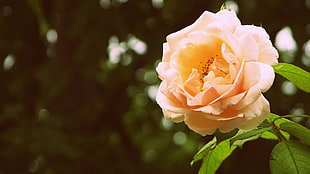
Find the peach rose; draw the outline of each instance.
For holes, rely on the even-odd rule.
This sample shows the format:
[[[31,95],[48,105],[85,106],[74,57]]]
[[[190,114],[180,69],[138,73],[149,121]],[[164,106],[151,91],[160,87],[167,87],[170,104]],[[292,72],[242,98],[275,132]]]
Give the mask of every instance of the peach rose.
[[[191,25],[181,30],[167,36],[167,42],[163,44],[163,58],[156,69],[162,82],[161,83],[156,97],[156,101],[160,106],[166,119],[176,122],[180,122],[184,121],[189,128],[202,135],[213,134],[217,128],[222,132],[228,132],[236,128],[243,129],[252,129],[257,127],[267,116],[270,112],[269,103],[262,94],[270,88],[274,80],[274,71],[270,65],[277,64],[278,53],[269,39],[269,36],[263,28],[250,25],[241,25],[241,24],[234,11],[222,10],[216,13],[206,11]]]

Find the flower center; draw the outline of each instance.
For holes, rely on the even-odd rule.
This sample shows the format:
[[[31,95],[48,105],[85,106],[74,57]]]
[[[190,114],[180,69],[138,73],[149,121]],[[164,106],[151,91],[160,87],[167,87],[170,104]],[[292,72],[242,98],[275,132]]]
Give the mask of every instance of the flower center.
[[[212,36],[208,36],[204,38],[205,44],[195,44],[191,42],[183,45],[181,50],[172,55],[171,61],[172,66],[179,72],[184,83],[191,75],[193,69],[197,70],[199,74],[199,81],[203,84],[206,76],[212,71],[215,77],[221,77],[225,78],[229,71],[228,64],[222,56],[221,49],[223,42],[217,38]]]
[[[224,76],[228,74],[227,63],[224,59],[217,54],[215,56],[211,56],[210,58],[205,61],[200,61],[198,67],[198,71],[200,75],[200,81],[203,82],[204,82],[204,77],[208,75],[210,71],[214,71],[214,73],[218,76]]]
[[[212,65],[216,58],[217,59],[223,59],[221,56],[220,58],[218,54],[214,55],[216,56],[211,56],[210,58],[205,61],[200,61],[200,62],[198,66],[199,67],[198,71],[200,75],[200,80],[201,82],[205,81],[203,80],[205,76],[207,76],[210,70],[211,70],[210,66]]]

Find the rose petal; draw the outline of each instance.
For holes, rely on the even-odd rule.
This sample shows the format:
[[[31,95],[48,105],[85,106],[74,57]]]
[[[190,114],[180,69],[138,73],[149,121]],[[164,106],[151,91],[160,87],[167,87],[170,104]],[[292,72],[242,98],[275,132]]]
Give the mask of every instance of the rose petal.
[[[183,29],[171,34],[166,37],[167,43],[168,43],[171,50],[173,52],[177,51],[180,47],[180,40],[185,39],[183,38],[187,37],[187,34],[193,31],[203,31],[209,23],[210,23],[215,20],[216,20],[215,15],[216,14],[206,11],[194,22],[194,23],[184,28]]]
[[[189,112],[188,109],[184,108],[184,105],[181,103],[185,102],[181,100],[180,95],[178,99],[175,95],[172,95],[167,88],[166,82],[164,80],[160,85],[156,96],[156,100],[158,104],[159,104],[161,108],[168,110],[175,113],[185,113]]]
[[[252,36],[250,35],[242,35],[240,38],[239,43],[240,43],[239,45],[241,49],[238,50],[241,52],[237,53],[240,62],[245,61],[256,61],[258,57],[258,46],[256,42]]]
[[[233,85],[215,85],[213,86],[219,95],[221,96],[231,89]]]
[[[235,11],[231,10],[228,10],[224,9],[226,10],[221,10],[218,12],[216,14],[217,19],[223,23],[227,25],[227,28],[223,28],[227,31],[231,31],[231,32],[235,30],[235,28],[241,25],[241,23],[236,14]]]
[[[240,110],[256,101],[260,96],[261,95],[261,91],[256,85],[255,87],[251,87],[247,92],[246,90],[246,93],[242,99],[241,98],[240,102],[235,105],[234,104],[234,108],[237,110]]]
[[[243,87],[245,90],[249,89],[255,85],[255,86],[263,92],[267,91],[271,86],[273,83],[275,75],[273,70],[271,66],[263,63],[255,62],[246,62],[244,66],[244,82]]]
[[[246,91],[241,93],[240,93],[234,96],[227,98],[222,101],[222,107],[226,109],[227,108],[233,105],[235,105],[241,101],[244,97],[246,95]]]
[[[215,102],[217,103],[208,104],[210,105],[205,106],[195,109],[195,111],[200,111],[207,114],[218,115],[219,115],[225,110],[221,107],[221,103],[219,102]]]
[[[168,120],[178,123],[184,121],[185,116],[184,115],[183,113],[178,113],[172,112],[166,109],[162,109],[163,113],[163,114],[167,120]]]
[[[171,77],[175,78],[177,76],[178,72],[172,69],[171,68],[169,63],[165,62],[160,62],[157,67],[156,70],[158,74],[160,79],[162,80],[167,79],[171,79]]]
[[[228,44],[223,43],[222,46],[221,50],[222,52],[223,57],[226,61],[227,63],[232,64],[236,63],[237,62],[237,58],[236,57],[232,51],[232,50],[228,48],[230,47],[226,45]]]
[[[273,65],[277,64],[278,60],[277,59],[279,56],[277,51],[272,45],[271,41],[269,40],[269,36],[265,30],[264,28],[250,25],[242,25],[237,28],[235,32],[236,35],[239,36],[246,34],[251,35],[255,40],[258,45],[259,49],[259,53],[257,61],[271,65]]]
[[[203,136],[213,134],[214,132],[217,128],[222,126],[225,122],[226,121],[219,121],[206,119],[206,117],[202,114],[199,112],[193,112],[191,113],[186,115],[184,122],[189,128]]]
[[[190,33],[189,33],[187,37],[194,45],[209,45],[211,47],[215,47],[215,48],[219,47],[221,43],[218,40],[218,39],[211,35],[205,32],[201,31],[194,31]],[[212,48],[209,49],[212,50]]]
[[[230,89],[228,90],[223,94],[211,103],[212,104],[220,101],[224,99],[225,98],[227,98],[235,95],[240,93],[244,91],[242,88],[243,77],[244,75],[243,71],[244,63],[242,63],[240,69],[236,78],[235,79],[233,84],[232,84]]]
[[[247,34],[251,35],[257,40],[263,39],[267,39],[267,40],[269,39],[269,35],[267,33],[264,28],[251,25],[241,25],[237,27],[234,34],[238,36],[243,36],[241,35]]]
[[[273,70],[269,65],[257,62],[246,62],[244,66],[244,80],[243,89],[248,91],[247,92],[244,98],[236,105],[234,107],[239,110],[250,105],[254,102],[261,96],[261,92],[264,92],[270,88],[273,82],[274,78],[274,74]]]
[[[238,126],[238,128],[243,129],[253,129],[257,127],[268,115],[270,112],[269,102],[267,101],[263,95],[260,95],[260,96],[254,103],[243,109],[243,110],[245,117],[244,121]]]
[[[238,52],[240,48],[238,38],[232,33],[225,30],[221,30],[220,31],[219,26],[214,26],[217,24],[215,23],[212,25],[210,24],[207,29],[207,32],[221,40],[225,45],[227,49],[228,49],[230,53],[234,53],[234,54]]]
[[[194,96],[198,93],[200,92],[201,87],[201,83],[199,79],[200,79],[200,74],[199,74],[197,69],[192,69],[192,72],[188,79],[185,81],[184,86],[185,91],[187,91],[190,95]]]
[[[195,96],[194,96],[192,100],[188,101],[188,105],[192,106],[197,105],[203,106],[207,105],[215,99],[219,97],[219,95],[215,89],[216,88],[212,87],[208,89],[199,93]]]
[[[168,43],[164,43],[163,46],[163,53],[162,62],[169,62],[170,60],[171,54],[170,49]]]
[[[208,113],[203,112],[204,116],[208,119],[220,121],[227,120],[233,120],[237,118],[241,118],[244,117],[244,113],[239,110],[234,109],[234,107],[228,107],[226,108],[222,111],[222,112],[218,114],[214,114]],[[198,111],[198,109],[195,110]]]
[[[276,65],[278,63],[278,59],[279,55],[276,49],[271,45],[271,41],[269,40],[265,40],[265,42],[261,42],[259,46],[260,47],[259,56],[257,61],[260,62],[265,63],[271,65]]]
[[[242,121],[241,115],[235,119],[227,121],[220,127],[219,126],[219,131],[223,133],[226,133],[231,131],[239,126]]]
[[[218,130],[218,127],[221,132],[228,132],[232,130],[238,126],[241,123],[242,119],[238,117],[234,119],[228,120],[219,120],[209,119],[203,114],[199,112],[191,112],[193,113],[186,114],[185,120],[184,121],[187,126],[194,131],[204,136],[206,135],[210,135],[214,133],[217,128]]]

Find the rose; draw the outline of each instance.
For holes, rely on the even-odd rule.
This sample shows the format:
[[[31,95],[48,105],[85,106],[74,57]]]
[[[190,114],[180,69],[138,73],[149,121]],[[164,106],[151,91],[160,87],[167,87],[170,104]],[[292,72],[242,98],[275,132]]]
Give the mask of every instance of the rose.
[[[216,13],[206,11],[191,25],[181,30],[167,36],[167,42],[163,44],[163,58],[156,69],[162,82],[159,87],[156,100],[162,109],[164,117],[175,122],[180,122],[184,121],[189,128],[202,135],[213,134],[216,129],[222,132],[228,132],[236,128],[243,129],[252,129],[258,126],[267,116],[270,112],[269,103],[262,94],[270,88],[274,79],[274,71],[270,65],[277,64],[278,53],[272,44],[266,31],[261,27],[246,25],[241,24],[234,11],[222,10]]]

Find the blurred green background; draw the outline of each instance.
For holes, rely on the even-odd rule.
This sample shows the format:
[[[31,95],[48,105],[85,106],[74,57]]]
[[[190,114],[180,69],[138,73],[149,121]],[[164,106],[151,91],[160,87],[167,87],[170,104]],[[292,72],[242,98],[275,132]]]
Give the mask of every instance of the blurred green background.
[[[0,0],[0,170],[0,174],[22,173],[65,174],[128,174],[145,173],[180,174],[197,173],[200,163],[190,166],[190,161],[199,148],[213,137],[203,137],[191,131],[183,124],[174,124],[163,119],[161,111],[154,100],[159,80],[154,69],[162,56],[162,44],[168,34],[176,31],[192,23],[205,9],[216,13],[223,3],[236,10],[243,24],[263,25],[280,52],[280,62],[292,63],[310,71],[310,0],[255,0],[222,1],[218,0],[57,0],[52,1],[36,0]],[[244,145],[243,150],[238,150],[224,162],[218,173],[269,173],[268,164],[270,150],[276,142],[264,140],[258,140]],[[279,114],[310,114],[310,95],[299,90],[292,84],[278,75],[273,87],[265,94],[271,104],[272,112]],[[298,122],[310,127],[310,121],[306,119],[294,119]]]

